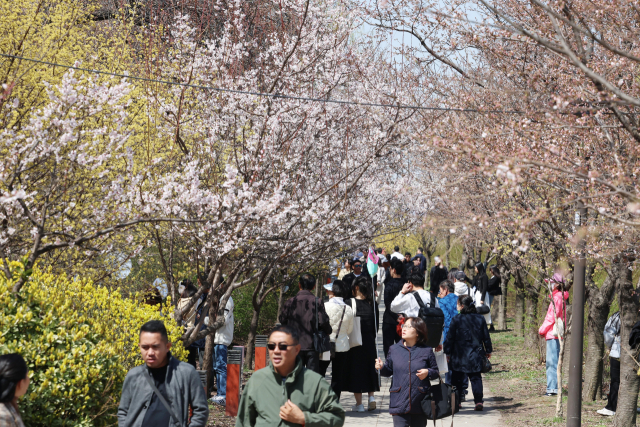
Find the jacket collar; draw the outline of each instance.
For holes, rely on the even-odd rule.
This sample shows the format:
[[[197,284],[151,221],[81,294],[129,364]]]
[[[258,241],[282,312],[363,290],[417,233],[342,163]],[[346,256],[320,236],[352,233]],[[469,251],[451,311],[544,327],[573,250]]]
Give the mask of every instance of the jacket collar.
[[[296,364],[293,370],[286,378],[286,383],[288,384],[295,383],[298,377],[303,371],[305,369],[303,365],[302,360],[299,355],[296,359]],[[277,373],[272,363],[270,363],[270,367],[275,377],[278,384],[282,384],[282,379],[281,374]]]
[[[312,292],[308,290],[298,290],[300,291],[296,294],[299,295],[309,295],[314,296]]]

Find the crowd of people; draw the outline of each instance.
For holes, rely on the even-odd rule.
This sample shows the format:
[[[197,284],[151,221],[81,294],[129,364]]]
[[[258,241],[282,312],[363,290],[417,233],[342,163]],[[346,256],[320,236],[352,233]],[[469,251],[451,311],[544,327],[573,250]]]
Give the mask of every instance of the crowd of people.
[[[414,257],[395,248],[389,257],[383,248],[368,254],[358,253],[346,260],[331,282],[323,286],[329,300],[315,297],[316,278],[307,272],[299,277],[299,291],[283,305],[278,323],[268,336],[269,366],[254,373],[247,383],[240,400],[236,426],[281,425],[282,420],[291,425],[339,426],[345,422],[345,409],[339,404],[342,393],[353,393],[356,403],[350,411],[362,412],[376,410],[375,392],[380,390],[379,375],[391,378],[389,411],[393,416],[394,426],[426,427],[427,419],[419,403],[428,393],[432,381],[439,378],[459,391],[459,403],[465,402],[469,384],[473,397],[473,410],[483,411],[483,376],[493,351],[490,332],[493,328],[490,309],[494,297],[502,292],[500,272],[496,266],[475,265],[473,279],[457,268],[448,269],[438,256],[429,272],[425,271],[427,262],[420,248]],[[188,363],[182,362],[171,355],[171,346],[164,323],[153,319],[139,329],[139,346],[144,364],[130,370],[125,379],[117,415],[119,427],[137,427],[189,425],[195,427],[207,425],[209,411],[206,393],[195,367],[202,367],[204,342],[196,342],[188,348]],[[0,426],[23,427],[17,402],[30,385],[27,365],[19,354],[0,355]],[[547,396],[557,395],[557,360],[568,295],[563,276],[557,272],[551,279],[552,301],[539,332],[547,341]],[[225,322],[215,334],[213,368],[217,393],[209,402],[225,406],[227,349],[233,339],[233,299],[229,298],[225,310]],[[185,330],[206,327],[205,294],[189,308],[198,287],[185,279],[180,283],[178,308],[182,310]],[[603,415],[615,414],[619,376],[619,353],[620,327],[619,314],[614,314],[607,324],[604,340],[611,349],[612,382],[607,407],[599,411]],[[441,311],[444,321],[439,330],[430,325],[425,307]],[[379,354],[377,338],[381,324],[383,356]],[[379,302],[384,302],[384,311],[380,319]],[[324,381],[330,365],[331,382]]]
[[[271,369],[251,378],[243,394],[236,426],[252,426],[266,423],[275,416],[274,409],[263,408],[256,396],[260,387],[254,383],[265,384],[275,376],[283,384],[280,419],[287,408],[300,420],[307,416],[304,407],[314,406],[295,395],[295,384],[283,379],[305,367],[319,375],[310,383],[317,387],[316,379],[325,377],[331,365],[330,390],[338,402],[343,393],[353,393],[356,404],[350,408],[354,413],[377,409],[375,392],[380,390],[379,375],[392,377],[390,411],[396,426],[425,426],[427,420],[416,400],[424,397],[431,385],[430,381],[440,377],[461,391],[461,401],[465,401],[469,382],[473,394],[475,411],[483,411],[482,369],[493,351],[489,332],[493,327],[490,313],[478,314],[477,309],[482,306],[490,307],[493,297],[500,294],[500,274],[495,266],[490,266],[491,280],[487,277],[484,264],[475,265],[475,275],[471,281],[462,270],[446,268],[438,256],[429,274],[429,282],[425,281],[427,260],[420,247],[415,256],[400,253],[398,246],[390,256],[381,247],[372,255],[362,250],[343,262],[343,268],[335,272],[332,282],[323,286],[329,298],[326,302],[315,296],[316,279],[308,273],[299,277],[299,293],[284,303],[279,320],[280,324],[268,338],[268,349],[272,362]],[[445,318],[442,330],[430,330],[421,316],[421,306],[440,308]],[[377,335],[382,324],[384,362],[378,353]],[[331,345],[329,350],[322,348],[317,337],[322,334],[328,335]],[[427,346],[429,334],[442,336],[438,345]],[[336,416],[336,407],[327,404],[327,417]],[[381,319],[378,304],[382,300],[385,304]],[[372,258],[377,267],[370,271]]]

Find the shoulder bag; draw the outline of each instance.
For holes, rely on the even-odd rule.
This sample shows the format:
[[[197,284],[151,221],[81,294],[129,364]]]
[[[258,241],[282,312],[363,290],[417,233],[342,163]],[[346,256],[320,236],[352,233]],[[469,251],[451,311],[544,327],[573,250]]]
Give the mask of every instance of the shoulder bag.
[[[460,392],[454,387],[443,382],[440,377],[438,385],[433,385],[429,388],[429,392],[421,402],[421,407],[423,412],[427,418],[433,420],[434,426],[436,425],[435,420],[451,416],[451,426],[453,426],[453,417],[456,412],[459,412],[460,406]]]
[[[341,327],[346,309],[346,305],[344,305],[343,308],[342,314],[338,327],[336,334],[336,341],[340,338],[339,337]],[[336,350],[336,342],[330,342],[331,348],[331,356],[332,360],[335,356]]]
[[[172,408],[165,398],[155,385],[155,382],[151,375],[150,371],[146,367],[144,375],[153,391],[159,399],[162,404],[169,413],[173,421],[177,424],[181,426],[183,425],[179,420]]]
[[[355,298],[352,298],[351,301],[354,316],[353,331],[349,334],[349,338],[350,348],[356,347],[362,345],[361,320],[361,318],[357,316],[357,307],[356,303]]]
[[[319,323],[318,300],[316,297],[315,302],[315,330],[313,334],[313,340],[314,350],[320,354],[327,352],[331,350],[330,339],[329,335],[324,332],[319,330]]]

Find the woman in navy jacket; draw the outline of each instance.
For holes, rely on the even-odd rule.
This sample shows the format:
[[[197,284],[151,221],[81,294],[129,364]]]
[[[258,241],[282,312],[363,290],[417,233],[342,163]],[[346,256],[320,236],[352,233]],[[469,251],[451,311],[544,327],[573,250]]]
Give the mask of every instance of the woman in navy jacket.
[[[427,329],[423,320],[417,317],[408,317],[402,327],[402,340],[390,347],[387,358],[383,365],[381,358],[376,361],[376,369],[381,370],[381,375],[386,377],[393,376],[392,385],[390,389],[390,402],[389,411],[393,416],[394,427],[425,427],[428,421],[421,408],[421,402],[429,391],[430,380],[439,378],[439,373],[435,357],[432,348],[425,345],[427,338]]]
[[[492,345],[486,322],[483,316],[476,313],[472,298],[466,294],[458,297],[457,307],[460,314],[452,318],[444,345],[444,351],[448,356],[449,367],[452,372],[452,385],[462,391],[465,380],[465,373],[468,377],[473,391],[476,412],[483,410],[483,389],[481,372],[485,357],[490,358],[492,351]]]

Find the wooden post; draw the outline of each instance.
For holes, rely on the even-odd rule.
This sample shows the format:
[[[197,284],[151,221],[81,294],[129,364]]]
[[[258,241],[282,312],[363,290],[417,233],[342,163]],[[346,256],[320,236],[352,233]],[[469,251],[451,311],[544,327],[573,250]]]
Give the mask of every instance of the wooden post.
[[[268,335],[258,335],[255,339],[255,357],[254,359],[255,371],[267,367],[267,343]]]
[[[241,392],[242,378],[242,368],[244,360],[244,347],[240,346],[237,346],[228,352],[227,373],[227,385],[226,406],[225,415],[234,417],[237,416]]]

